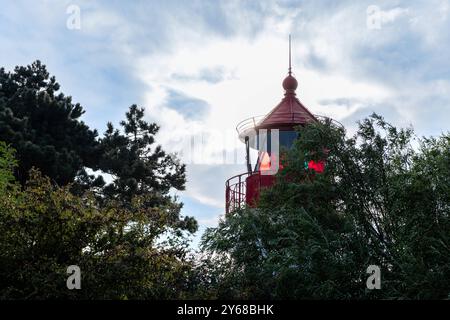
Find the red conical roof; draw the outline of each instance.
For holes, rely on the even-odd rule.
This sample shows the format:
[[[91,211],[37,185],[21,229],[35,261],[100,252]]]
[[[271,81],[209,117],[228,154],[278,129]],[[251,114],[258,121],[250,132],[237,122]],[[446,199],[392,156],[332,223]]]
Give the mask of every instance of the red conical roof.
[[[281,102],[268,114],[264,117],[262,121],[258,123],[257,128],[275,128],[280,127],[293,126],[317,120],[311,112],[297,99],[295,91],[297,89],[298,83],[289,71],[289,75],[283,80],[283,87],[285,91],[285,95]]]

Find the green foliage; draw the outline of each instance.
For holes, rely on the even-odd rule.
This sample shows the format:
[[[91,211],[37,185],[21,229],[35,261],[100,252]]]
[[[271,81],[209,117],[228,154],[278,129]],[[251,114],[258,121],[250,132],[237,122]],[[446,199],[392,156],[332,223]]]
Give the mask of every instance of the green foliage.
[[[113,200],[99,208],[93,195],[88,193],[80,197],[71,193],[69,186],[57,187],[51,184],[49,179],[43,176],[37,171],[32,171],[28,182],[24,191],[14,190],[1,195],[0,226],[0,298],[16,299],[79,298],[88,299],[163,299],[178,298],[189,289],[187,281],[192,264],[187,257],[187,239],[184,231],[193,231],[179,218],[179,207],[174,204],[150,208],[143,206],[144,202],[149,201],[146,196],[138,196],[133,199],[131,209],[126,209]],[[70,265],[79,265],[82,273],[82,290],[67,290],[66,285],[66,268]]]
[[[396,129],[376,114],[359,123],[359,129],[353,137],[346,139],[345,130],[329,122],[310,125],[299,129],[299,137],[293,149],[283,156],[285,167],[278,175],[276,185],[263,191],[258,208],[239,211],[230,215],[215,228],[207,230],[203,238],[203,249],[210,254],[210,261],[221,261],[210,274],[220,280],[210,291],[210,295],[223,298],[335,298],[339,299],[358,298],[411,298],[416,299],[447,298],[450,292],[449,274],[450,270],[450,135],[420,140],[420,148],[413,148],[414,137],[411,129]],[[366,290],[366,268],[372,264],[380,266],[382,273],[382,290]],[[305,168],[306,162],[327,158],[326,171],[321,175]]]
[[[17,162],[14,156],[14,151],[4,143],[5,142],[0,141],[0,193],[4,193],[8,187],[12,187],[14,180],[13,170],[17,167]]]
[[[132,105],[126,115],[126,121],[120,122],[123,132],[113,128],[112,124],[108,122],[108,128],[100,142],[102,155],[100,163],[101,170],[115,177],[113,182],[104,188],[104,194],[111,198],[119,198],[123,201],[129,202],[133,195],[141,195],[150,192],[158,192],[162,195],[166,195],[172,188],[183,190],[185,181],[185,165],[181,164],[174,156],[166,154],[159,145],[154,147],[154,136],[160,128],[155,124],[151,124],[143,120],[145,109]]]
[[[71,98],[59,92],[60,87],[55,78],[50,76],[45,66],[38,61],[25,67],[16,67],[13,72],[7,72],[0,67],[0,141],[5,141],[17,150],[16,156],[19,161],[19,165],[16,171],[16,175],[21,183],[25,184],[28,172],[32,167],[38,168],[46,175],[59,184],[65,184],[70,183],[84,166],[95,168],[98,155],[96,151],[97,145],[96,139],[97,132],[89,129],[79,118],[84,112],[82,107],[78,104],[73,104]]]

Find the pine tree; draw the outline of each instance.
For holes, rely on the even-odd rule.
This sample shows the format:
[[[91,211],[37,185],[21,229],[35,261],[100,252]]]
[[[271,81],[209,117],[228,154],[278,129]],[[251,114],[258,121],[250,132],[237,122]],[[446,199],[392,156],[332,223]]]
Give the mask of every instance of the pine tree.
[[[163,201],[171,189],[184,190],[185,176],[185,165],[180,163],[176,157],[165,152],[160,145],[154,145],[155,141],[154,135],[158,132],[159,128],[155,123],[149,123],[144,120],[144,109],[132,104],[126,115],[126,119],[120,123],[122,130],[114,129],[112,124],[108,122],[108,128],[100,142],[102,155],[100,165],[102,171],[113,176],[113,182],[104,187],[104,195],[113,199],[119,199],[129,204],[133,196],[148,194],[160,195],[160,201]]]
[[[59,92],[60,87],[55,78],[50,76],[46,68],[39,60],[25,67],[16,67],[13,72],[6,72],[4,68],[0,68],[0,141],[4,141],[14,147],[19,164],[15,174],[23,185],[27,179],[29,170],[33,167],[38,168],[55,182],[64,185],[74,180],[84,167],[97,168],[98,144],[96,140],[97,132],[88,128],[80,119],[84,111],[81,105],[72,103],[72,98]]]

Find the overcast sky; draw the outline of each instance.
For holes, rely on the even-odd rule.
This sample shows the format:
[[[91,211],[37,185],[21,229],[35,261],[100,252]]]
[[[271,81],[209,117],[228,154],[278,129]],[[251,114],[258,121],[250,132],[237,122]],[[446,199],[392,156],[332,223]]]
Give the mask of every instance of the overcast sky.
[[[191,139],[204,142],[201,156],[194,159],[185,152],[181,156],[188,165],[187,191],[177,193],[185,204],[182,214],[196,216],[201,226],[193,245],[205,228],[216,225],[218,217],[224,213],[224,185],[226,178],[245,171],[240,148],[237,156],[240,163],[233,164],[234,150],[239,147],[234,128],[238,122],[248,117],[268,113],[283,97],[281,82],[287,73],[288,55],[288,33],[293,37],[293,71],[299,83],[297,93],[300,99],[312,112],[333,117],[352,130],[356,121],[376,111],[392,123],[401,126],[413,126],[419,135],[436,135],[448,131],[450,120],[450,6],[449,0],[400,1],[129,1],[0,0],[0,65],[11,71],[15,65],[26,65],[39,58],[56,77],[64,93],[83,105],[86,112],[82,120],[103,134],[108,120],[118,124],[131,104],[135,103],[146,108],[146,118],[162,126],[156,140],[169,152],[180,152]],[[223,150],[227,160],[223,164]]]

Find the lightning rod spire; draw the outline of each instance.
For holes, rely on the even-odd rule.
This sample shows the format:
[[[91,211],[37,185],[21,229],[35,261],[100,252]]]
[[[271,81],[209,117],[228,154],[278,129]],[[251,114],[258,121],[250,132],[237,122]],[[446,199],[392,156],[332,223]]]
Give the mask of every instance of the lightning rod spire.
[[[291,34],[289,34],[289,69],[288,74],[290,75],[292,74],[291,67]]]

